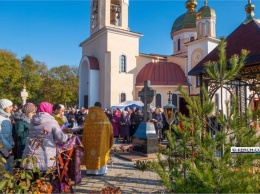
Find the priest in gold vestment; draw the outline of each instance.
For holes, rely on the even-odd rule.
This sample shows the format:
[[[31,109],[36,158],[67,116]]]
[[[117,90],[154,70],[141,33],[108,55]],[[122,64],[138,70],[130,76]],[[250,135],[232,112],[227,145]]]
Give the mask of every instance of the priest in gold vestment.
[[[101,108],[101,102],[96,102],[94,107],[89,108],[89,112],[87,116],[84,124],[83,131],[82,143],[84,147],[83,165],[86,165],[87,170],[87,174],[102,175],[106,173],[107,169],[107,164],[109,159],[110,151],[114,141],[113,138],[113,131],[112,126],[108,118]]]

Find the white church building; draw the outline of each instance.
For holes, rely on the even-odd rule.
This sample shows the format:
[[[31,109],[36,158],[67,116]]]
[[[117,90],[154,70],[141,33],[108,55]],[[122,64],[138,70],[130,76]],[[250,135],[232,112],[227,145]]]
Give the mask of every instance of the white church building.
[[[162,107],[168,103],[168,94],[170,90],[173,94],[173,102],[181,111],[184,101],[177,91],[178,86],[181,85],[192,95],[198,95],[199,91],[199,80],[195,77],[188,76],[188,72],[210,52],[217,46],[220,40],[216,38],[216,15],[214,10],[207,5],[207,1],[196,11],[198,4],[196,0],[187,0],[184,5],[183,14],[177,18],[173,23],[169,39],[172,43],[173,47],[173,55],[139,54],[139,39],[143,34],[131,31],[128,29],[128,18],[129,0],[91,0],[90,13],[90,37],[79,44],[82,48],[82,56],[79,67],[79,107],[88,107],[93,106],[96,101],[100,101],[104,108],[109,108],[114,105],[127,100],[139,100],[138,93],[143,87],[145,81],[150,79],[151,87],[157,92],[151,105],[158,107]]]

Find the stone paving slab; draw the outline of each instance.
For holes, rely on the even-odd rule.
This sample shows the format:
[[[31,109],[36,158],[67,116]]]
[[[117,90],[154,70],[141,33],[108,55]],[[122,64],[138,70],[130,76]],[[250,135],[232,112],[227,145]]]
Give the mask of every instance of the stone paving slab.
[[[109,164],[108,167],[108,171],[106,175],[102,176],[86,176],[86,169],[82,167],[82,183],[78,185],[73,187],[75,193],[89,193],[93,190],[99,191],[103,189],[108,186],[115,188],[120,187],[122,193],[164,193],[166,189],[161,183],[159,177],[155,172],[151,171],[145,171],[143,172],[135,168],[134,162],[129,161],[118,157],[113,155],[113,165]]]
[[[133,161],[133,162],[139,160],[145,160],[156,159],[157,157],[157,155],[155,154],[142,154],[132,151],[128,151],[130,152],[119,152],[115,153],[115,155],[121,158],[128,160]]]

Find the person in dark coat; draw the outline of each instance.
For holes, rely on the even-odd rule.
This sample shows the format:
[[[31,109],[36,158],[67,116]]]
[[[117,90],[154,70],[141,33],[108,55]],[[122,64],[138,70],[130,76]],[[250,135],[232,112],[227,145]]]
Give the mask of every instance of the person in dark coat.
[[[135,106],[133,107],[132,108],[131,114],[129,114],[130,116],[130,123],[131,121],[130,128],[130,141],[132,141],[132,136],[134,135],[135,131],[135,127],[134,118],[136,114],[137,109]]]
[[[87,109],[83,107],[81,111],[77,116],[76,118],[77,120],[78,125],[81,126],[84,124],[86,117],[88,113],[88,110]]]
[[[73,108],[72,108],[68,115],[67,120],[68,118],[68,122],[71,124],[67,127],[70,128],[77,127],[78,125],[76,117],[77,117],[76,112],[77,111]]]
[[[21,159],[22,157],[23,152],[28,140],[29,131],[29,127],[30,121],[35,113],[36,109],[35,105],[32,103],[26,103],[23,108],[22,110],[22,114],[20,116],[17,120],[15,124],[15,134],[13,134],[16,138],[16,150],[15,159]]]
[[[161,116],[160,109],[158,108],[156,108],[152,116],[152,121],[154,124],[157,136],[158,136],[158,140],[159,144],[162,139],[162,135],[163,121],[162,114]]]
[[[104,111],[106,112],[105,113],[109,120],[111,121],[113,115],[112,114],[110,110],[108,109]]]
[[[122,115],[119,122],[120,126],[120,136],[123,137],[123,143],[125,143],[126,139],[129,144],[130,127],[130,117],[127,112],[128,111],[124,111],[123,110]]]
[[[134,114],[133,124],[134,128],[133,135],[135,133],[139,125],[143,120],[143,116],[141,111],[139,110],[137,110],[135,116]]]
[[[169,129],[169,125],[166,119],[165,114],[166,113],[162,112],[163,124],[162,134],[162,138],[165,139],[166,137],[166,133]]]

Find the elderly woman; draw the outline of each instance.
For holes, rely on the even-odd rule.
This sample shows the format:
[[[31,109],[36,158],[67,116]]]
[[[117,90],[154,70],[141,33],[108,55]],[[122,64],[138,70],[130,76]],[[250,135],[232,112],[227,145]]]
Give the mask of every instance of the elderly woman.
[[[127,143],[129,143],[130,127],[130,116],[129,116],[127,111],[123,111],[122,114],[122,115],[119,121],[120,127],[120,136],[123,137],[123,143],[125,143],[127,139]]]
[[[163,118],[159,108],[156,108],[155,111],[152,116],[152,121],[154,124],[157,136],[158,136],[158,142],[160,143],[162,140],[162,134],[163,122]]]
[[[13,134],[16,139],[16,159],[21,159],[25,147],[27,143],[29,132],[29,127],[30,121],[35,113],[36,109],[35,105],[32,103],[26,103],[23,108],[22,110],[22,114],[19,115],[19,119],[18,117],[17,120],[15,124],[15,134]]]
[[[37,112],[32,118],[31,123],[29,129],[29,134],[28,143],[25,148],[23,155],[23,159],[29,155],[34,155],[37,159],[37,167],[43,172],[47,171],[48,167],[56,167],[56,160],[50,158],[55,158],[57,154],[56,149],[56,144],[61,144],[65,143],[68,139],[72,137],[72,134],[64,134],[60,128],[58,123],[52,115],[52,110],[53,108],[51,103],[45,102],[40,102]],[[28,169],[32,169],[32,166],[30,164],[25,167]]]
[[[12,108],[13,103],[10,100],[6,99],[1,99],[0,102],[0,145],[1,143],[0,152],[0,157],[4,157],[7,161],[4,165],[5,170],[8,171],[12,171],[12,166],[11,166],[13,158],[12,156],[11,158],[11,151],[14,146],[14,141],[12,135],[12,125],[10,119]]]

